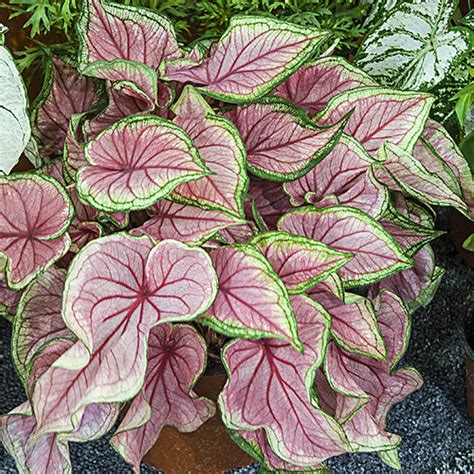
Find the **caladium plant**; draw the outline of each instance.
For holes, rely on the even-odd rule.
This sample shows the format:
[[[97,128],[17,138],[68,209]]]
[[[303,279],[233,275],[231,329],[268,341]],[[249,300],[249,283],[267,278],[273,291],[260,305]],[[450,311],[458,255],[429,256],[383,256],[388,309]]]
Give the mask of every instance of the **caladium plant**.
[[[81,44],[79,58],[53,57],[47,82],[32,115],[33,133],[43,164],[34,170],[0,177],[0,311],[13,323],[13,360],[28,397],[23,404],[0,418],[0,438],[22,472],[71,472],[67,443],[93,439],[116,427],[110,443],[138,473],[140,462],[168,424],[184,432],[194,431],[213,416],[221,416],[232,439],[261,462],[265,470],[303,471],[323,469],[325,460],[346,452],[376,451],[384,462],[396,468],[400,437],[385,430],[389,408],[422,385],[416,369],[397,367],[407,347],[413,310],[431,301],[442,274],[428,243],[441,233],[434,229],[433,205],[451,206],[473,218],[474,189],[468,166],[454,142],[440,125],[428,119],[432,96],[385,88],[341,58],[317,58],[319,45],[329,33],[262,17],[235,17],[219,42],[198,41],[189,48],[178,44],[170,21],[152,11],[98,0],[85,0],[77,29]],[[193,390],[198,379],[205,376],[208,356],[228,379],[216,403],[201,396]]]

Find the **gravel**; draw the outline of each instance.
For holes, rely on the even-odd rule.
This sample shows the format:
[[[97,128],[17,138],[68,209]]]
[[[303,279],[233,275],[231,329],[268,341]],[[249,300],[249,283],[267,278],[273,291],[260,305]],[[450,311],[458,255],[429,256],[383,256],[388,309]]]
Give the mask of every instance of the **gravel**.
[[[468,418],[465,406],[464,352],[459,334],[459,323],[468,310],[472,311],[474,296],[474,272],[463,265],[447,236],[443,236],[434,243],[438,264],[447,270],[435,298],[430,306],[415,313],[413,320],[412,337],[403,363],[417,368],[424,377],[423,387],[391,410],[388,419],[388,430],[400,434],[403,439],[399,452],[403,472],[411,474],[430,473],[474,473],[474,421]],[[132,472],[108,444],[108,437],[98,441],[71,445],[71,457],[75,472],[83,474],[127,474]],[[22,402],[25,398],[12,365],[10,355],[10,324],[1,319],[0,324],[0,412],[5,413]],[[335,473],[389,473],[395,471],[383,464],[375,454],[349,454],[335,458],[328,463]],[[0,473],[17,473],[14,462],[0,446]],[[236,473],[247,474],[258,472],[255,466],[232,471]],[[157,473],[152,468],[142,465],[142,473]],[[446,219],[441,219],[437,227],[444,228]]]

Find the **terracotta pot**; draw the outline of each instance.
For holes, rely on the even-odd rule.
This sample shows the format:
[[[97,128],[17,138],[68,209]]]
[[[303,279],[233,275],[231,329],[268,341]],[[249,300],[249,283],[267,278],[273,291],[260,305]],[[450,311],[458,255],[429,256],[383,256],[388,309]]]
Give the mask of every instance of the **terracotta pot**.
[[[461,256],[463,260],[469,267],[474,268],[474,252],[471,252],[463,248],[463,243],[474,231],[474,223],[457,211],[451,209],[449,218],[450,236],[452,241],[456,249]]]
[[[466,402],[468,415],[472,418],[474,418],[474,313],[472,307],[467,313],[463,321],[462,336],[465,349],[465,360],[466,382]]]
[[[251,464],[253,460],[248,454],[242,451],[229,437],[218,412],[213,418],[209,420],[193,433],[181,433],[171,427],[165,427],[162,431],[158,441],[145,457],[144,461],[148,464],[169,474],[219,474],[225,471]],[[200,395],[216,401],[218,395],[226,382],[226,375],[222,373],[212,375],[204,375],[195,387],[195,391]]]

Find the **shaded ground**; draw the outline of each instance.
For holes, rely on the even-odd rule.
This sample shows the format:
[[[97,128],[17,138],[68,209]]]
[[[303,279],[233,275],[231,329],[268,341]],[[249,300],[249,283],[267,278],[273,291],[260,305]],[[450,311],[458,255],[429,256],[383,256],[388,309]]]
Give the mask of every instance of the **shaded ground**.
[[[458,333],[459,321],[468,310],[474,311],[474,273],[465,267],[451,245],[448,237],[444,236],[434,243],[438,264],[447,270],[435,299],[429,308],[417,311],[413,318],[412,336],[404,364],[414,366],[423,375],[425,383],[421,389],[391,411],[388,420],[388,430],[400,434],[403,440],[399,453],[404,473],[413,474],[433,472],[438,474],[451,473],[472,473],[474,469],[474,422],[467,417],[465,406],[463,349]],[[83,474],[127,474],[132,472],[107,443],[107,439],[71,447],[71,456],[75,472]],[[24,400],[24,395],[15,375],[9,355],[10,335],[9,323],[0,320],[0,413],[4,413],[16,406]],[[342,456],[328,463],[335,473],[387,473],[395,471],[383,465],[375,454],[352,454]],[[0,473],[16,473],[14,462],[0,447]],[[255,468],[240,469],[234,473],[256,473]],[[153,469],[143,466],[142,473],[155,473]],[[443,229],[444,223],[440,222],[438,227]]]

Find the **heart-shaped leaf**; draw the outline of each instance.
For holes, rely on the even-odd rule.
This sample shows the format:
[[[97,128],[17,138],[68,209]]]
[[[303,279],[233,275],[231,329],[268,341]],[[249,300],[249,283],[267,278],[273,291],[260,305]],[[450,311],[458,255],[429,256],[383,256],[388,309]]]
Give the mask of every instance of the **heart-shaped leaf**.
[[[49,156],[55,153],[61,154],[69,126],[69,121],[73,115],[82,113],[97,107],[100,97],[98,86],[95,80],[79,74],[74,64],[70,61],[65,61],[58,57],[53,57],[48,69],[44,86],[33,112],[33,133],[39,144],[42,155]]]
[[[204,317],[204,322],[218,331],[231,336],[250,338],[273,337],[289,341],[297,348],[301,348],[301,344],[298,338],[296,323],[285,286],[266,259],[253,246],[242,244],[236,244],[211,251],[210,255],[218,276],[219,288],[215,302]]]
[[[234,123],[241,135],[247,151],[247,160],[249,170],[258,177],[275,181],[287,181],[298,178],[306,173],[327,155],[335,145],[344,126],[338,125],[326,128],[315,127],[313,123],[297,114],[291,106],[283,103],[259,103],[240,107],[224,115]]]
[[[474,184],[468,163],[454,141],[446,130],[439,124],[429,119],[423,133],[416,145],[413,154],[416,159],[421,162],[426,169],[431,173],[435,174],[443,180],[444,184],[448,186],[452,192],[464,200],[469,209],[469,215],[474,214]]]
[[[243,103],[255,100],[269,92],[301,66],[327,36],[327,32],[308,28],[266,17],[235,16],[230,19],[229,27],[208,59],[199,65],[189,64],[181,69],[166,74],[165,79],[181,82],[192,82],[200,86],[200,90],[209,96],[229,102]]]
[[[45,270],[66,253],[70,244],[70,239],[66,231],[73,217],[73,206],[65,191],[54,179],[44,176],[18,173],[10,177],[0,176],[0,252],[7,256],[6,276],[8,284],[12,289],[19,289],[25,286],[36,277],[38,273]]]
[[[429,227],[426,227],[400,215],[395,211],[389,210],[379,221],[383,226],[405,251],[407,255],[412,256],[415,254],[427,243],[443,234],[443,231],[437,231]]]
[[[340,268],[353,258],[353,255],[336,251],[321,243],[304,237],[297,236],[283,232],[268,232],[260,234],[248,243],[256,247],[270,263],[285,285],[290,294],[302,293]]]
[[[422,382],[418,373],[413,369],[409,368],[398,370],[392,374],[388,373],[384,362],[353,355],[345,352],[330,342],[325,361],[325,373],[332,386],[338,391],[348,396],[370,396],[370,401],[343,425],[353,451],[365,451],[384,450],[397,445],[400,441],[399,437],[384,431],[387,414],[391,406],[403,400],[407,395],[420,388]]]
[[[411,319],[407,308],[399,296],[383,288],[374,299],[374,306],[376,311],[378,324],[382,333],[387,353],[386,365],[389,371],[393,369],[404,354],[408,345],[411,328]]]
[[[150,219],[141,226],[133,230],[133,235],[147,234],[159,241],[165,239],[174,239],[185,243],[199,245],[203,243],[209,239],[219,231],[228,227],[243,224],[243,222],[222,212],[210,210],[204,210],[193,206],[178,204],[165,200],[160,200],[148,209],[152,216]]]
[[[325,109],[315,117],[316,123],[325,126],[336,123],[351,112],[344,131],[358,140],[370,154],[374,156],[379,148],[388,140],[402,148],[411,152],[422,131],[433,100],[431,96],[418,93],[397,91],[376,87],[366,87],[344,92],[330,100]]]
[[[172,426],[181,432],[189,432],[194,431],[215,414],[215,406],[210,400],[198,396],[193,390],[193,386],[204,370],[206,359],[206,344],[193,328],[186,326],[178,326],[174,327],[170,324],[164,324],[151,329],[148,347],[148,366],[143,389],[132,402],[111,441],[112,445],[139,474],[141,459],[156,442],[164,426]],[[148,413],[144,419],[143,413]]]
[[[459,195],[455,194],[445,182],[442,176],[431,172],[416,158],[402,149],[391,143],[386,143],[380,151],[380,157],[383,162],[375,171],[376,178],[387,186],[397,191],[401,190],[406,193],[415,197],[422,202],[434,205],[448,206],[452,206],[464,213],[468,214],[468,209],[466,204]]]
[[[38,381],[35,388],[33,403],[38,424],[37,433],[70,431],[76,427],[83,414],[85,407],[93,403],[105,403],[128,400],[140,391],[145,376],[148,333],[153,326],[162,322],[190,320],[208,309],[215,297],[217,286],[216,278],[210,259],[203,250],[188,247],[180,242],[165,240],[155,246],[147,237],[135,238],[122,233],[90,242],[74,260],[68,274],[63,305],[63,319],[79,339]]]
[[[108,104],[100,113],[93,118],[85,122],[84,129],[87,139],[90,140],[97,137],[100,133],[118,121],[130,116],[145,113],[149,113],[153,110],[148,101],[145,95],[137,94],[133,96],[125,93],[120,89],[109,86],[107,88]]]
[[[332,293],[318,289],[313,289],[308,292],[309,296],[316,300],[328,311],[332,318],[331,333],[338,345],[351,352],[380,360],[386,359],[386,351],[383,338],[377,322],[376,314],[372,303],[369,299],[356,295],[346,293],[344,301],[342,301]]]
[[[227,212],[235,216],[243,216],[243,198],[248,186],[248,180],[245,169],[246,163],[246,151],[239,134],[233,124],[224,118],[216,115],[211,108],[199,94],[192,87],[186,87],[180,98],[172,108],[177,117],[173,121],[188,133],[207,167],[211,170],[212,174],[196,181],[181,184],[172,192],[171,199],[207,209],[212,209]]]
[[[7,48],[3,46],[4,42],[4,38],[3,33],[7,30],[4,26],[0,24],[0,131],[0,172],[9,174],[18,161],[22,153],[27,146],[31,135],[30,123],[27,112],[28,101],[25,89],[20,75],[17,69],[13,58]]]
[[[77,26],[80,45],[79,56],[79,67],[84,68],[89,64],[98,61],[112,61],[116,59],[128,60],[144,64],[155,70],[166,59],[175,59],[181,56],[180,51],[171,22],[165,17],[150,9],[146,9],[99,0],[85,0],[83,4],[83,11]]]
[[[359,49],[356,58],[356,64],[374,77],[385,83],[402,89],[419,90],[427,90],[438,84],[455,65],[460,62],[469,49],[469,33],[467,29],[448,29],[450,19],[457,7],[457,2],[450,0],[429,0],[422,1],[401,2],[378,23],[366,37]]]
[[[327,313],[319,305],[303,295],[292,296],[292,304],[298,320],[298,330],[304,346],[304,354],[297,353],[288,343],[275,340],[254,341],[241,339],[232,342],[224,348],[223,357],[229,379],[219,398],[219,404],[224,422],[231,429],[253,431],[260,428],[264,429],[271,447],[276,455],[289,462],[303,466],[311,466],[319,463],[332,456],[343,453],[347,448],[344,432],[340,426],[317,406],[312,398],[314,375],[323,358],[329,330],[329,321]]]
[[[126,95],[142,100],[147,103],[148,108],[153,109],[158,103],[158,77],[156,72],[150,67],[144,64],[122,59],[115,59],[111,61],[96,61],[85,68],[82,72],[86,75],[109,81],[113,88],[120,90]]]
[[[175,187],[184,182],[197,179],[207,174],[207,170],[188,135],[173,123],[155,116],[135,116],[115,123],[86,146],[85,153],[88,164],[80,170],[77,176],[77,190],[80,196],[95,207],[111,212],[145,208],[169,194]]]
[[[333,249],[348,253],[355,254],[354,258],[339,270],[340,274],[344,281],[349,287],[362,285],[381,280],[394,273],[412,266],[411,260],[405,257],[401,248],[377,221],[360,211],[347,207],[334,207],[322,209],[307,207],[289,213],[283,216],[278,223],[278,229],[292,233],[304,236],[324,243]]]
[[[102,404],[91,405],[86,411],[79,427],[75,432],[64,434],[47,434],[34,438],[36,423],[35,417],[31,413],[31,408],[29,402],[25,402],[8,414],[0,418],[0,439],[5,448],[14,459],[19,472],[29,472],[66,473],[71,472],[71,463],[69,457],[68,441],[81,442],[93,440],[101,437],[112,428],[118,415],[118,409],[114,406]]]
[[[284,190],[290,195],[292,204],[297,206],[307,203],[311,203],[321,207],[327,207],[340,204],[357,208],[374,217],[378,217],[383,213],[388,202],[388,197],[386,189],[378,183],[370,169],[371,165],[374,161],[361,145],[354,138],[343,135],[332,151],[325,158],[312,169],[298,180],[284,183]],[[337,198],[336,203],[328,202],[327,198],[331,195]]]
[[[404,270],[374,285],[371,291],[373,296],[377,294],[380,288],[384,288],[400,296],[408,307],[413,311],[421,306],[425,307],[431,302],[438,288],[444,273],[443,269],[435,266],[434,255],[431,248],[428,244],[413,256],[414,267],[409,269]]]
[[[311,115],[323,110],[331,98],[342,92],[364,86],[375,86],[376,84],[368,75],[351,65],[342,58],[338,57],[325,57],[311,63],[306,64],[298,70],[284,82],[277,87],[274,93],[278,96],[284,98],[294,105],[305,110]]]
[[[50,340],[63,338],[74,339],[74,336],[65,324],[61,316],[62,300],[66,271],[51,267],[26,289],[22,296],[14,322],[12,340],[12,357],[18,374],[22,381],[26,385],[31,369],[33,359],[40,349]]]

